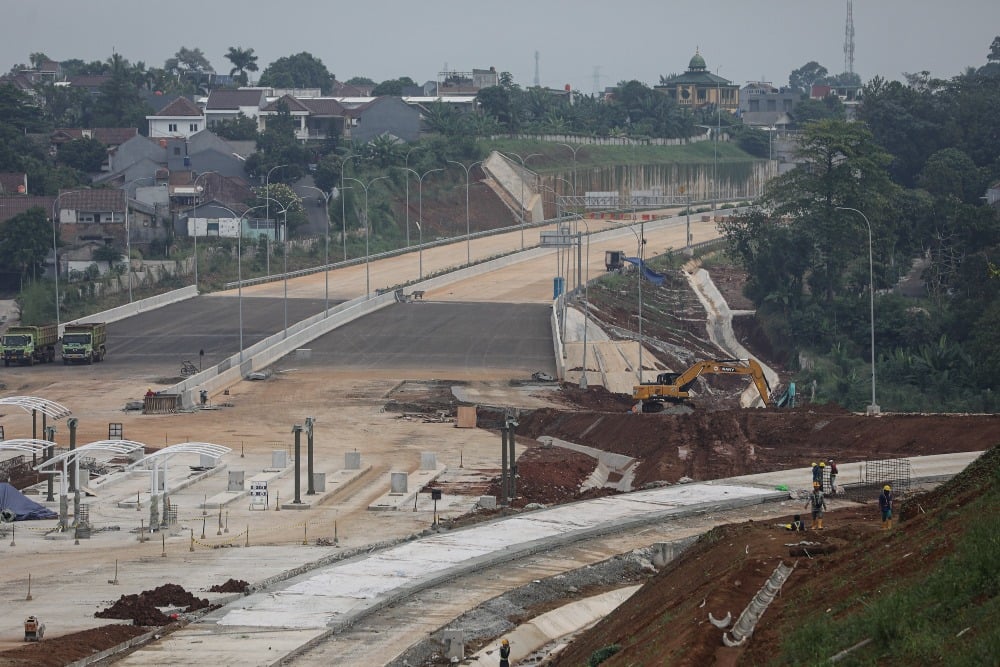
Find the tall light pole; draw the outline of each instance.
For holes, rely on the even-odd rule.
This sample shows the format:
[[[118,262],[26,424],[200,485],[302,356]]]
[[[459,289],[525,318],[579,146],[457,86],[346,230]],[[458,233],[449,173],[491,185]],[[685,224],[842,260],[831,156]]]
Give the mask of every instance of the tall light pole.
[[[325,316],[329,316],[329,233],[330,227],[329,202],[333,192],[328,193],[315,186],[300,185],[295,187],[314,189],[321,194],[324,201],[326,217],[325,246],[324,266],[325,280]]]
[[[342,230],[343,252],[343,258],[346,263],[347,257],[346,224],[346,205],[344,193],[344,185],[346,164],[349,160],[360,156],[357,154],[349,153],[341,159],[341,187],[338,196],[340,197],[342,205]]]
[[[522,250],[525,248],[524,236],[525,216],[526,208],[524,200],[524,181],[523,174],[519,174],[521,186],[520,211],[521,223],[521,246]],[[503,155],[516,157],[520,162],[523,170],[526,170],[526,162],[533,157],[539,156],[542,154],[530,154],[525,157],[513,152],[501,153]]]
[[[587,371],[587,355],[589,316],[589,269],[590,249],[589,249],[591,233],[589,229],[589,225],[581,216],[580,220],[585,226],[587,230],[587,250],[586,267],[584,279],[584,318],[585,316],[583,343],[582,375],[579,384],[579,388],[585,390],[588,388]]]
[[[470,224],[469,195],[470,172],[473,167],[481,163],[482,161],[474,162],[467,166],[458,161],[448,160],[449,163],[458,165],[463,168],[466,176],[466,212],[467,264],[471,264],[471,233]],[[523,180],[522,187],[523,189]]]
[[[195,220],[193,229],[194,247],[194,284],[197,292],[198,282],[198,255],[197,242],[198,234],[197,223]],[[197,184],[200,179],[210,174],[216,174],[219,172],[211,171],[206,171],[201,174],[195,179],[193,184],[194,188],[194,205],[192,218],[197,219],[198,197],[199,193]]]
[[[870,282],[870,320],[871,342],[871,389],[872,393],[871,402],[866,412],[870,415],[879,415],[880,409],[876,402],[875,387],[876,389],[876,368],[874,321],[874,290],[873,267],[873,238],[871,225],[866,215],[861,211],[857,209],[848,207],[835,207],[835,210],[851,211],[857,213],[863,218],[868,229]]]
[[[249,208],[241,215],[238,216],[232,209],[220,205],[220,208],[229,211],[229,213],[238,218],[237,238],[238,244],[238,272],[237,276],[238,294],[239,330],[239,363],[242,364],[244,347],[243,324],[242,283],[241,265],[242,255],[242,250],[241,243],[243,232],[243,223],[249,213],[260,208],[265,208],[266,204]]]
[[[417,225],[417,231],[420,235],[417,247],[417,253],[420,265],[419,272],[420,280],[424,280],[424,177],[428,174],[432,174],[436,171],[445,171],[441,168],[433,169],[429,169],[423,173],[419,174],[408,167],[402,167],[417,177],[417,184],[419,188],[417,215],[418,220]],[[409,176],[407,176],[407,182],[409,182]]]
[[[288,282],[287,259],[288,254],[287,235],[287,205],[285,205],[279,200],[265,196],[266,202],[264,206],[268,211],[266,214],[269,215],[269,204],[272,200],[277,204],[282,207],[278,213],[283,215],[284,236],[286,240],[282,243],[283,255],[283,272],[284,294],[283,302],[284,310],[284,333],[283,337],[287,339],[288,317]],[[276,231],[279,227],[275,225]]]
[[[148,180],[155,180],[155,176],[150,177],[142,177],[126,182],[124,187],[125,193],[125,219],[126,241],[126,260],[127,271],[126,271],[128,286],[129,303],[133,302],[133,296],[131,270],[130,237],[129,214],[129,186],[138,182]]]
[[[66,195],[84,192],[84,190],[74,190],[63,192],[58,194],[53,203],[52,212],[52,223],[55,285],[55,306],[57,325],[57,335],[60,327],[60,317],[59,308],[60,304],[58,276],[59,274],[59,268],[57,242],[57,226],[59,222],[57,218],[57,212],[59,200]]]
[[[369,215],[368,201],[369,203],[368,193],[369,187],[377,181],[387,179],[389,176],[381,176],[370,180],[367,184],[358,179],[352,178],[345,179],[356,182],[363,188],[365,195],[364,220],[365,228],[366,250],[365,264],[366,278],[366,299],[370,297],[370,246],[369,242],[370,236],[369,220],[368,213]]]
[[[406,192],[406,204],[405,208],[406,214],[406,244],[408,248],[410,245],[410,231],[409,208],[409,196],[408,175],[407,173],[405,182]],[[413,146],[406,152],[404,160],[404,169],[415,174],[418,173],[415,171],[408,168],[408,159],[410,154],[415,150],[423,148],[423,146]]]
[[[639,383],[642,383],[643,350],[642,317],[643,310],[642,287],[642,282],[644,274],[644,247],[645,243],[644,234],[644,221],[640,223],[640,231],[637,235],[632,225],[624,227],[632,232],[637,239],[637,252],[639,263],[638,288],[638,327],[639,347],[638,351],[639,359],[639,371],[638,375]]]
[[[269,169],[266,176],[265,189],[265,197],[269,197],[269,181],[271,173],[274,171],[288,166],[286,163],[281,165],[276,165]],[[266,209],[266,219],[270,222],[269,211],[269,202],[267,202]]]
[[[565,147],[571,150],[573,163],[573,185],[574,197],[577,190],[577,152],[581,149],[585,147],[585,145],[572,146],[572,145],[565,143],[560,143],[556,144]]]

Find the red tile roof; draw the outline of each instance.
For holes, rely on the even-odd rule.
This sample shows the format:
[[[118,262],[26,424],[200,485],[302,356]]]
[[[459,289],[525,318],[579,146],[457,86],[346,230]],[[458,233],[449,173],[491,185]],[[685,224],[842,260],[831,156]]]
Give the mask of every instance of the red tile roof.
[[[55,197],[47,196],[31,196],[16,195],[12,196],[0,196],[0,222],[4,222],[34,207],[40,207],[46,211],[46,217],[51,216]]]
[[[81,211],[104,212],[108,211],[125,213],[125,191],[121,189],[91,189],[78,191],[68,190],[61,190],[57,208],[60,210],[64,209]]]
[[[203,116],[202,110],[185,97],[180,96],[166,106],[153,116],[158,117],[199,117]]]

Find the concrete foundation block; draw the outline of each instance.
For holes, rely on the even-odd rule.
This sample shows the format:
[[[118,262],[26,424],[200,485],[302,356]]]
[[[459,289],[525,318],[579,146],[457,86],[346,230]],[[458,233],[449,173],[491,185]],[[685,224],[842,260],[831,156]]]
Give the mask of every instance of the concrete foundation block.
[[[245,488],[245,471],[241,470],[230,470],[228,474],[228,482],[227,491],[234,492],[242,492]]]
[[[272,450],[271,468],[284,469],[288,464],[288,458],[286,450]]]
[[[433,452],[422,452],[421,457],[420,470],[436,470],[437,466],[436,459],[436,454]]]
[[[314,472],[312,477],[313,481],[313,490],[317,493],[322,493],[326,491],[326,472]]]
[[[464,649],[464,630],[460,629],[451,629],[449,630],[444,630],[442,634],[442,638],[445,645],[445,657],[451,661],[459,661],[464,660],[465,656]]]
[[[481,496],[476,504],[481,508],[491,510],[496,509],[497,505],[496,496]]]
[[[345,452],[345,470],[361,470],[361,453],[357,451]]]
[[[408,475],[404,472],[390,472],[390,493],[397,494],[404,494],[407,492],[408,482]]]

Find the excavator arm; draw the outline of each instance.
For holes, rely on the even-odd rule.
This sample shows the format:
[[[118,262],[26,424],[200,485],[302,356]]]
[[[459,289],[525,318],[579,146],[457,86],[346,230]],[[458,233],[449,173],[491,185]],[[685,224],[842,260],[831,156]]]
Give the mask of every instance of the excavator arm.
[[[682,402],[690,397],[689,390],[697,378],[704,374],[737,375],[750,375],[765,405],[771,407],[770,387],[761,367],[755,360],[727,359],[723,360],[705,360],[696,363],[681,373],[659,373],[656,383],[635,385],[633,391],[633,398],[647,404],[657,402]]]

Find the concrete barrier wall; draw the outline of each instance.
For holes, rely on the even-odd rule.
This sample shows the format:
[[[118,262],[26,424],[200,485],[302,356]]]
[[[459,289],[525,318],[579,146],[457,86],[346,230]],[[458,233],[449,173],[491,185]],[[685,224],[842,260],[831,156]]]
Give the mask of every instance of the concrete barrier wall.
[[[64,329],[65,324],[77,324],[99,322],[111,323],[181,301],[196,297],[198,293],[196,286],[191,285],[183,288],[137,301],[105,311],[80,318],[64,324],[60,329]]]

